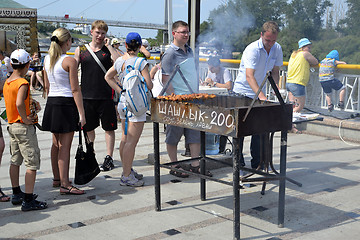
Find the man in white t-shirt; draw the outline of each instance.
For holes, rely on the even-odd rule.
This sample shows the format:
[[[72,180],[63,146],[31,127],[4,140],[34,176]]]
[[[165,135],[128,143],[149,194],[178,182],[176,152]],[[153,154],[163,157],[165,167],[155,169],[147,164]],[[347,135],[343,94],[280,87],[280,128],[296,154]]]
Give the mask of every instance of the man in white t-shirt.
[[[276,22],[272,21],[267,21],[263,25],[260,39],[249,44],[243,52],[238,75],[234,83],[233,91],[238,94],[242,95],[249,98],[254,98],[261,84],[265,77],[267,72],[271,71],[274,80],[278,85],[279,79],[279,67],[283,65],[283,55],[281,46],[276,41],[279,32],[279,28]],[[251,164],[251,168],[258,168],[260,161],[260,135],[253,135],[251,141],[251,145],[250,149],[252,157]],[[261,100],[267,100],[265,93],[265,84],[258,97]],[[241,166],[245,165],[242,152],[241,150]],[[242,149],[243,138],[241,144],[241,149]]]

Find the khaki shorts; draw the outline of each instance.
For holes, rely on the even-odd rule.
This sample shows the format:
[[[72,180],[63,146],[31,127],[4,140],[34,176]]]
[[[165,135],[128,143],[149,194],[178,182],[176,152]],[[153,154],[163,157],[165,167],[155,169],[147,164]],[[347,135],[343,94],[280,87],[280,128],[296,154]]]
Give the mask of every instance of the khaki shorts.
[[[24,160],[27,169],[34,170],[40,170],[40,150],[38,146],[38,141],[36,133],[36,129],[34,125],[28,125],[21,123],[14,123],[9,125],[7,129],[9,133],[10,137],[10,144],[11,164],[18,166],[20,166]]]

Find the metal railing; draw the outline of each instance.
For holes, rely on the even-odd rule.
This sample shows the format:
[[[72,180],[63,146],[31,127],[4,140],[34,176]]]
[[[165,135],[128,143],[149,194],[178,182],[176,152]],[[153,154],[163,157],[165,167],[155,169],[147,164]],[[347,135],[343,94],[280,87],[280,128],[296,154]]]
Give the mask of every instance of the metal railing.
[[[347,64],[349,65],[338,65],[338,72],[335,77],[340,80],[344,85],[346,90],[345,107],[345,111],[352,112],[356,112],[360,113],[360,69],[360,65]],[[315,68],[315,71],[310,73],[310,80],[306,89],[306,102],[305,107],[311,108],[318,107],[322,108],[327,109],[326,96],[322,89],[318,79],[318,68]],[[234,81],[235,81],[238,71],[240,60],[236,60],[226,61],[225,59],[221,61],[227,66],[230,71],[232,75]],[[200,70],[199,68],[200,78],[205,79],[208,69],[206,64],[200,64]],[[276,100],[276,98],[272,92],[269,84],[267,83],[266,92],[266,96],[272,100]],[[287,76],[287,68],[288,62],[284,62],[284,66],[281,67],[280,76]],[[334,103],[338,103],[338,93],[333,91],[332,95],[332,99]],[[285,89],[285,84],[281,84],[283,88],[281,92],[285,94],[283,96],[287,101],[287,95]],[[352,74],[344,73],[348,71],[358,72],[359,74]]]

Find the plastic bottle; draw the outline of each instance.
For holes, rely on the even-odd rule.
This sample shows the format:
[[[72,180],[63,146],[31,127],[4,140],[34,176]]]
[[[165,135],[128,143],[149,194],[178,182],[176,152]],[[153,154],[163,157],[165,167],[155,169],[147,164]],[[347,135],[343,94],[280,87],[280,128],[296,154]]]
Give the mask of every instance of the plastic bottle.
[[[205,139],[206,139],[205,142],[206,143],[205,147],[205,151],[206,155],[217,155],[219,152],[219,135],[218,135],[211,133],[206,132],[205,135],[206,136]]]
[[[5,81],[7,78],[7,68],[5,64],[4,60],[1,61],[0,72],[0,81]]]

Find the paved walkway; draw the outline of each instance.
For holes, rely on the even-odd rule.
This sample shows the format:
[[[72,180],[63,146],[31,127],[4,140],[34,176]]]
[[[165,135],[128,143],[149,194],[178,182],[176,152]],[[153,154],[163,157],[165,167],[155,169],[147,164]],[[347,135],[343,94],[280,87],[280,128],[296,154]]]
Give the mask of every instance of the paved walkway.
[[[59,189],[52,187],[52,177],[50,159],[51,133],[38,131],[38,137],[42,156],[41,169],[38,173],[35,189],[40,199],[48,202],[49,208],[43,211],[22,212],[18,206],[12,206],[10,202],[0,204],[0,239],[142,239],[233,239],[232,187],[214,182],[207,181],[207,201],[200,201],[199,179],[192,177],[185,179],[178,179],[168,174],[166,169],[161,169],[162,212],[155,212],[153,168],[147,161],[148,154],[153,152],[152,137],[152,123],[147,123],[137,148],[134,164],[135,169],[144,174],[145,186],[140,188],[121,187],[118,183],[122,171],[118,150],[114,153],[116,169],[101,174],[89,184],[82,187],[87,193],[81,196],[59,195]],[[360,233],[359,182],[360,178],[359,171],[360,166],[359,145],[353,146],[346,144],[340,140],[302,134],[288,134],[287,172],[289,177],[303,183],[303,188],[287,182],[286,190],[285,225],[283,229],[277,227],[277,210],[278,188],[276,182],[268,183],[265,196],[260,194],[261,183],[256,183],[241,190],[241,239],[356,239]],[[5,151],[0,169],[0,183],[5,193],[11,194],[11,186],[8,174],[9,162],[8,135],[3,121],[3,130],[7,146]],[[99,164],[105,155],[105,144],[103,131],[98,129],[95,147]],[[232,169],[227,167],[213,170],[214,176],[228,181],[232,180]],[[274,163],[277,168],[279,160],[279,134],[274,139]],[[74,158],[77,142],[77,136],[73,144],[70,170],[72,178],[74,174]],[[249,160],[249,139],[246,138],[244,149],[247,164]],[[160,147],[162,162],[167,160],[165,144]],[[21,167],[21,184],[24,183],[24,167]],[[121,133],[118,129],[116,133],[118,147]],[[162,143],[164,139],[164,134],[160,134]],[[41,99],[36,92],[35,99]],[[42,107],[46,101],[41,100]]]

